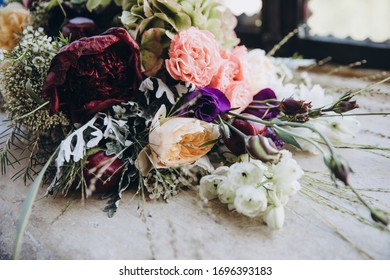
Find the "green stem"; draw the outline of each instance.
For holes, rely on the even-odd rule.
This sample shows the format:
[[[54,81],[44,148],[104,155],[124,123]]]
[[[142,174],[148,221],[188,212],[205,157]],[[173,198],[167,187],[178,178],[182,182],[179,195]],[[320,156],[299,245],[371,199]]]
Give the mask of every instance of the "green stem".
[[[390,115],[390,112],[383,113],[377,112],[379,113],[364,113],[348,114],[337,114],[327,115],[325,114],[320,117],[336,117],[343,116],[341,117],[356,116],[385,116]]]
[[[293,136],[297,138],[299,138],[310,143],[311,144],[317,149],[318,149],[325,157],[326,153],[321,147],[318,143],[311,139],[306,137],[304,137],[300,135],[290,131],[278,126],[274,126],[278,129]]]
[[[356,95],[364,91],[369,90],[375,87],[388,81],[390,81],[390,76],[386,78],[365,88],[363,88],[357,91],[351,92],[351,95]]]
[[[44,103],[32,111],[26,114],[19,117],[15,118],[15,120],[20,120],[25,118],[33,114],[39,110],[46,106],[51,102],[48,101]]]
[[[332,154],[335,154],[335,150],[332,143],[319,131],[313,127],[313,126],[301,123],[285,121],[282,121],[278,119],[274,119],[273,121],[266,121],[262,119],[258,118],[254,118],[240,115],[235,113],[230,112],[227,114],[229,114],[238,118],[260,123],[270,127],[275,127],[286,126],[297,127],[306,128],[310,130],[319,135],[319,136],[324,142],[329,149]]]

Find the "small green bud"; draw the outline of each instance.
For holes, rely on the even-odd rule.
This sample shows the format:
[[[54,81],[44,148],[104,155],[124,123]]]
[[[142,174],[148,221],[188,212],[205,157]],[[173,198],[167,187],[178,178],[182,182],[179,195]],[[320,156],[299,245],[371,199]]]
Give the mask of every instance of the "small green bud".
[[[376,210],[371,211],[371,216],[373,220],[382,224],[386,226],[388,226],[390,222],[390,218],[389,213],[385,212],[384,211],[379,209],[374,209]]]

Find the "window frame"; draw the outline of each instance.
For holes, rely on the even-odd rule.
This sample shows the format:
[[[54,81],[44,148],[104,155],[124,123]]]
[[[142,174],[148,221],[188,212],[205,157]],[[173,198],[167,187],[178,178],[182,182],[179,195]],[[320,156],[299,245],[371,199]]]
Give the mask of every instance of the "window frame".
[[[314,58],[320,60],[330,56],[333,62],[340,64],[346,65],[365,60],[363,67],[382,69],[390,69],[390,43],[378,43],[368,40],[362,41],[358,41],[348,38],[342,39],[331,36],[314,36],[309,34],[308,28],[304,23],[308,16],[307,0],[263,0],[263,6],[261,12],[261,17],[262,25],[258,28],[253,28],[237,26],[237,35],[241,38],[241,42],[250,48],[262,48],[268,51],[282,40],[287,34],[298,28],[298,34],[292,38],[281,48],[276,53],[277,56],[290,56],[296,53],[302,55],[306,58]]]

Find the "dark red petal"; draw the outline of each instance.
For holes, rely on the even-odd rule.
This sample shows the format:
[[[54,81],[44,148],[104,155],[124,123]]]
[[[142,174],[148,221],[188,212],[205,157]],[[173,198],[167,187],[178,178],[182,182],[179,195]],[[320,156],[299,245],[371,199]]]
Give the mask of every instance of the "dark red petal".
[[[57,90],[57,88],[52,88],[51,99],[50,110],[50,114],[53,115],[57,113],[58,113],[59,109],[59,98]]]
[[[93,100],[89,102],[83,106],[83,112],[87,114],[88,115],[92,115],[105,110],[112,107],[114,105],[119,104],[125,101],[126,100],[121,99],[117,99],[111,98],[112,99],[100,100]]]

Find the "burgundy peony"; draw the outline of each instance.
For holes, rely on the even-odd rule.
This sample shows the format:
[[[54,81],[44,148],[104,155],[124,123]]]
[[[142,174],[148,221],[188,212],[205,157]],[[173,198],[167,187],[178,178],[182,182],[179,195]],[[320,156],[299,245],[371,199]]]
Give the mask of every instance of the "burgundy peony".
[[[76,17],[71,19],[70,19],[62,26],[61,31],[64,37],[70,37],[70,40],[73,41],[77,40],[83,37],[88,37],[93,36],[98,34],[98,28],[94,21],[91,19],[84,17]]]
[[[100,151],[88,157],[86,165],[84,169],[84,177],[86,181],[87,187],[93,191],[93,193],[109,193],[114,191],[118,189],[124,167],[124,163],[119,159],[112,156],[107,156],[104,151]]]
[[[230,103],[226,96],[219,90],[215,88],[200,88],[185,95],[181,98],[177,105],[180,110],[178,114],[182,116],[193,117],[204,121],[209,122],[213,121],[220,113],[226,112],[231,109]]]
[[[233,121],[232,125],[246,135],[261,135],[265,136],[267,132],[265,125],[255,122],[247,120],[237,118]],[[233,154],[238,155],[244,154],[246,152],[245,143],[241,136],[240,136],[235,132],[231,129],[231,137],[227,139],[224,139],[224,142],[228,148]],[[255,117],[252,115],[243,113],[242,115],[249,117]]]
[[[70,116],[73,122],[79,122],[87,117],[121,102],[132,99],[132,95],[137,90],[142,79],[141,72],[139,66],[139,47],[126,30],[122,28],[111,28],[100,35],[79,39],[62,48],[59,52],[53,59],[45,81],[44,80],[42,95],[45,98],[51,98],[51,103],[50,112],[54,114],[61,110]]]

